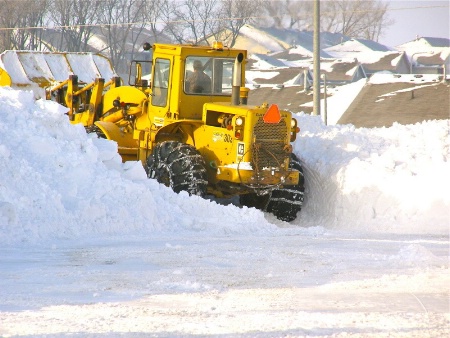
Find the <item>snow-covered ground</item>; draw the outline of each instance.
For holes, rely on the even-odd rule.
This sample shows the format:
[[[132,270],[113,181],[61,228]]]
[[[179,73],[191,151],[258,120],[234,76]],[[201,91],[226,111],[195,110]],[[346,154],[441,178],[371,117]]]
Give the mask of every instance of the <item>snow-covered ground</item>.
[[[297,220],[288,224],[253,209],[220,204],[183,193],[179,195],[147,178],[140,163],[121,163],[114,143],[87,135],[82,127],[70,125],[60,106],[52,102],[34,101],[33,93],[0,88],[0,336],[91,336],[172,337],[191,336],[260,337],[343,336],[366,337],[445,337],[450,335],[449,287],[450,159],[450,121],[428,121],[414,125],[374,129],[357,129],[350,125],[325,126],[319,117],[297,114],[301,131],[293,150],[303,161],[307,188],[305,204]]]

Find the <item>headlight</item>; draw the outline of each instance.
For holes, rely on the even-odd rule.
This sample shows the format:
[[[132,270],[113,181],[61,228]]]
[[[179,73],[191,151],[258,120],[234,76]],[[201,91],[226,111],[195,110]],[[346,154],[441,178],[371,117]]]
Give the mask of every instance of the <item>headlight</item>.
[[[297,124],[297,123],[296,119],[292,118],[291,121],[291,128],[295,128]]]
[[[236,126],[241,126],[243,123],[243,118],[239,117],[237,118],[236,118],[235,122]]]

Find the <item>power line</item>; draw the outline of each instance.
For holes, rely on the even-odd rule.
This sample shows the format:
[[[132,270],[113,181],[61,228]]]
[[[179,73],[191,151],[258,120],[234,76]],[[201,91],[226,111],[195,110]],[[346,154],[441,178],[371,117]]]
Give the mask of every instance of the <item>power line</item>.
[[[130,26],[139,25],[141,26],[146,25],[160,25],[172,23],[173,24],[190,22],[219,21],[244,20],[269,19],[275,16],[250,16],[248,17],[239,17],[217,18],[198,20],[186,20],[154,21],[131,22],[125,23],[110,23],[88,24],[66,25],[45,26],[25,27],[0,27],[0,31],[23,30],[36,30],[40,29],[45,30],[72,29],[91,27],[98,27],[102,28],[111,27]],[[450,5],[437,5],[433,6],[422,6],[398,8],[388,8],[387,11],[411,10],[420,9],[446,8],[450,8]],[[368,13],[377,12],[381,10],[355,10],[350,13]],[[328,12],[321,12],[321,14],[332,14]]]

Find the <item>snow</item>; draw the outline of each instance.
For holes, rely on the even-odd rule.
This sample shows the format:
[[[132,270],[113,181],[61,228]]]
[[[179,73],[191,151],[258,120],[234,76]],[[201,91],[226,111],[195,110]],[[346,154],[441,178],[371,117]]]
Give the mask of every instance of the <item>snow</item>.
[[[415,92],[413,91],[422,88],[424,88],[438,85],[436,84],[428,84],[426,85],[421,85],[408,88],[391,92],[378,96],[380,97],[393,96],[397,94],[398,93],[411,92]]]
[[[307,337],[444,337],[450,334],[449,288],[450,156],[450,120],[428,121],[407,126],[396,124],[389,128],[356,128],[351,125],[324,125],[320,118],[295,112],[301,131],[294,145],[294,151],[302,161],[306,180],[306,200],[297,220],[287,224],[257,210],[173,192],[147,178],[140,162],[121,163],[115,143],[87,135],[82,127],[68,123],[64,108],[54,102],[35,100],[32,92],[0,87],[0,336],[148,336]],[[333,94],[334,103],[327,106],[345,105],[349,95],[358,89],[344,86]]]
[[[309,50],[301,46],[297,46],[293,48],[290,48],[289,50],[289,54],[298,54],[304,56],[313,57],[313,53]]]
[[[365,78],[349,84],[327,89],[327,94],[331,95],[327,99],[327,125],[332,125],[336,124],[350,105],[358,95],[364,86],[368,82]],[[320,107],[321,109],[321,115],[324,116],[325,114],[325,104],[324,99],[321,99]],[[301,107],[313,107],[313,101],[306,103],[301,105]]]
[[[271,79],[275,77],[280,74],[279,72],[275,71],[268,71],[264,72],[260,71],[246,71],[246,79],[249,81],[253,81],[258,78],[261,79]]]
[[[353,76],[358,68],[358,65],[357,65],[351,69],[348,70],[345,74],[348,76]]]
[[[6,70],[11,79],[11,87],[18,89],[29,89],[33,90],[36,99],[45,98],[45,91],[42,87],[47,87],[49,84],[62,82],[67,79],[70,74],[77,74],[79,82],[92,83],[96,78],[101,77],[108,82],[115,74],[112,65],[108,59],[100,55],[96,55],[89,53],[53,53],[26,51],[5,51],[0,56],[0,67]],[[41,83],[40,87],[37,83]]]
[[[369,83],[373,84],[392,83],[412,83],[416,84],[423,83],[437,83],[442,81],[441,76],[436,74],[393,74],[389,72],[378,72],[370,76]]]
[[[254,48],[256,44],[257,45],[263,46],[265,50],[273,52],[280,52],[286,49],[285,43],[254,27],[249,25],[243,25],[240,31],[241,35],[248,38],[251,44]],[[248,50],[253,50],[252,48],[248,48],[244,48]]]
[[[390,55],[399,55],[391,60],[391,65],[395,67],[400,61],[402,57],[402,53],[397,51],[382,52],[380,51],[361,52],[345,51],[328,51],[329,54],[336,58],[341,59],[354,61],[355,58],[359,63],[366,65],[373,64],[380,62],[381,59]]]
[[[371,40],[359,39],[351,39],[337,45],[325,48],[324,50],[328,53],[335,52],[367,52],[382,51],[386,51],[390,50],[390,48]]]

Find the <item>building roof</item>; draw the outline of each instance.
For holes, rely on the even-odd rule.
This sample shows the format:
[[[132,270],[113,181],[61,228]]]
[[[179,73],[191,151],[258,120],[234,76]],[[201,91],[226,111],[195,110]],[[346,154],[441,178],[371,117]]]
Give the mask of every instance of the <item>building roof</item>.
[[[308,73],[308,78],[310,78],[309,72],[309,68],[294,67],[292,68],[288,68],[272,70],[246,70],[246,78],[253,83],[263,85],[268,85],[272,86],[286,84],[297,84],[296,79],[298,83],[298,77],[302,75],[306,69]],[[300,83],[301,86],[304,83]]]
[[[404,52],[388,51],[390,52],[377,52],[367,53],[367,58],[362,55],[358,58],[358,60],[366,71],[371,73],[381,71],[396,71],[400,62],[404,61],[406,66],[409,66],[409,62]]]
[[[428,66],[441,66],[449,59],[450,55],[450,48],[446,48],[446,49],[440,52],[435,53],[431,54],[418,54],[416,58],[415,59],[416,63],[421,65]]]
[[[428,120],[441,119],[450,119],[450,85],[443,82],[439,76],[398,75],[385,73],[375,75],[363,88],[338,121],[337,124],[352,124],[357,127],[371,128],[376,127],[389,127],[395,123],[404,124],[412,124]],[[262,86],[258,88],[251,88],[248,100],[248,105],[260,105],[265,102],[269,104],[277,104],[281,109],[296,112],[312,113],[313,91],[305,91],[302,86],[269,87]],[[430,106],[430,102],[436,103]]]
[[[352,124],[358,127],[364,127],[368,128],[377,127],[391,127],[393,123],[408,124],[413,124],[427,120],[442,119],[450,119],[450,112],[449,101],[450,95],[450,86],[443,83],[435,83],[426,85],[414,83],[399,82],[397,83],[390,83],[368,84],[364,87],[356,98],[339,120],[338,124]],[[436,102],[431,107],[430,102]]]
[[[238,38],[234,47],[246,49],[250,53],[268,54],[279,53],[287,50],[291,50],[291,55],[296,53],[301,55],[297,60],[303,56],[312,57],[313,53],[313,32],[303,31],[293,29],[261,28],[256,27],[246,24],[241,29]],[[321,42],[321,47],[327,47],[338,43],[347,39],[343,34],[325,32],[320,34]],[[321,57],[331,57],[327,53],[321,50]]]
[[[289,61],[295,61],[302,60],[313,57],[313,49],[312,45],[306,44],[308,45],[298,45],[287,50],[279,52],[272,54],[272,56],[281,59]],[[321,49],[319,54],[321,58],[332,58],[332,55],[329,54]]]
[[[255,53],[251,55],[250,54],[250,59],[254,61],[250,64],[252,67],[256,67],[260,69],[283,68],[287,68],[287,65],[283,62],[277,58],[265,54]]]
[[[392,49],[388,47],[375,41],[364,39],[355,39],[358,41],[362,44],[368,48],[373,51],[379,51],[384,52],[389,51]]]
[[[450,47],[450,39],[445,38],[427,37],[426,37],[421,38],[426,41],[431,47]]]
[[[353,81],[355,76],[357,72],[361,70],[361,67],[359,63],[356,59],[341,59],[339,60],[335,60],[331,62],[320,62],[321,69],[320,74],[326,74],[327,81],[334,82],[349,82]]]
[[[252,67],[251,63],[247,65],[246,76],[249,82],[266,85],[294,84],[295,78],[304,73],[304,69],[310,73],[313,66],[312,61],[310,62],[306,63],[302,66],[259,69],[255,67]],[[320,65],[321,67],[321,74],[326,74],[327,78],[327,81],[338,83],[345,83],[353,81],[359,76],[365,77],[365,73],[357,59],[340,59],[336,60],[322,61]]]
[[[267,32],[259,28],[246,24],[240,29],[239,34],[234,47],[239,48],[246,49],[250,53],[260,53],[265,54],[282,51],[289,47],[289,44],[288,44]]]
[[[450,47],[450,39],[445,38],[425,37],[418,37],[418,38],[400,45],[396,46],[396,49],[401,50],[423,50],[421,51],[433,50],[433,48],[446,48]]]
[[[294,47],[300,45],[312,50],[313,38],[313,31],[309,31],[293,29],[286,29],[276,28],[270,27],[272,28],[259,28],[263,31],[269,34],[286,43],[291,47]],[[324,48],[328,47],[349,39],[348,37],[340,33],[320,32],[320,45]]]
[[[305,92],[302,86],[293,86],[275,89],[268,87],[262,87],[250,90],[248,98],[248,105],[260,105],[265,102],[269,104],[277,104],[280,109],[296,112],[303,111],[306,113],[312,113],[312,107],[304,107],[303,104],[313,101],[313,97],[312,92]]]
[[[346,41],[344,41],[336,45],[325,48],[325,52],[329,53],[336,52],[341,53],[356,52],[360,52],[377,51],[386,52],[391,50],[390,48],[377,42],[369,40],[352,38]]]

